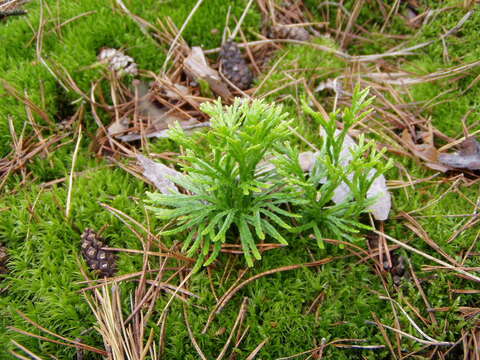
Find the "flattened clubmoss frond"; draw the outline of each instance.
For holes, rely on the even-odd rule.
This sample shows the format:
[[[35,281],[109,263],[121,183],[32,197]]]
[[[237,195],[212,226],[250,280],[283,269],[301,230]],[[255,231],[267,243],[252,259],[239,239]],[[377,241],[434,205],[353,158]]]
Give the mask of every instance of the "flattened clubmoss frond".
[[[182,179],[171,179],[193,194],[148,194],[151,208],[158,217],[167,220],[176,220],[176,227],[163,232],[164,236],[186,232],[186,238],[183,247],[189,256],[193,256],[201,249],[197,265],[207,265],[214,261],[221,249],[221,245],[228,241],[236,241],[241,244],[247,264],[252,267],[253,260],[262,258],[255,242],[269,236],[286,245],[286,240],[278,229],[292,230],[288,218],[298,216],[283,209],[281,205],[298,203],[299,194],[286,186],[275,173],[258,171],[260,164],[268,158],[281,156],[277,149],[286,144],[289,134],[288,127],[290,122],[280,106],[270,106],[259,100],[248,102],[237,99],[232,106],[223,107],[220,101],[202,106],[202,110],[211,116],[211,128],[209,132],[187,136],[179,126],[171,130],[171,138],[185,148],[183,171],[187,175]]]

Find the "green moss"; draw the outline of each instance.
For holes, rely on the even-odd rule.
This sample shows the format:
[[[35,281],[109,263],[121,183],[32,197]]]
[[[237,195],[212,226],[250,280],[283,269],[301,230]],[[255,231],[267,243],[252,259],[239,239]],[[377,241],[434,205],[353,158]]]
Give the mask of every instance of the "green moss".
[[[69,143],[46,157],[38,157],[26,167],[35,179],[22,186],[20,175],[12,175],[0,198],[0,241],[10,249],[10,273],[0,287],[7,290],[0,293],[0,359],[9,359],[10,339],[16,339],[47,359],[49,353],[60,359],[73,358],[75,350],[43,342],[5,330],[8,325],[39,333],[14,313],[17,309],[47,328],[73,339],[94,324],[94,318],[80,293],[82,277],[78,268],[80,231],[87,227],[98,229],[108,223],[104,234],[113,246],[141,249],[140,241],[118,220],[98,204],[104,202],[130,215],[142,223],[147,223],[143,202],[148,186],[122,170],[95,159],[87,150],[89,135],[95,134],[92,116],[86,115],[86,132],[76,167],[77,171],[89,170],[76,178],[73,186],[71,222],[64,219],[67,186],[65,182],[43,189],[41,183],[69,176],[74,143]],[[247,277],[278,267],[302,263],[327,256],[339,256],[335,261],[319,268],[307,268],[275,274],[258,279],[239,291],[215,319],[206,335],[200,333],[215,302],[207,276],[201,272],[194,276],[189,288],[200,297],[191,300],[190,321],[197,340],[208,358],[217,357],[233,326],[243,295],[250,298],[246,324],[251,329],[238,351],[238,358],[245,358],[263,339],[270,339],[257,358],[272,359],[304,351],[317,346],[322,339],[358,338],[367,340],[367,344],[385,344],[378,328],[365,323],[375,312],[382,323],[393,325],[394,317],[390,304],[378,297],[386,292],[370,265],[356,263],[358,259],[330,244],[324,252],[305,239],[292,239],[293,246],[266,252]],[[71,74],[82,90],[88,92],[90,86],[102,73],[92,67],[101,46],[122,47],[146,70],[158,71],[165,58],[165,50],[140,31],[137,24],[114,8],[113,2],[46,0],[45,16],[62,22],[89,11],[96,11],[64,26],[58,34],[50,32],[57,23],[47,22],[42,53],[48,61],[62,64]],[[39,2],[30,2],[28,16],[8,19],[0,23],[0,76],[43,108],[57,121],[69,114],[65,104],[77,99],[76,95],[63,93],[47,70],[38,63],[32,39],[39,25]],[[461,119],[469,109],[473,111],[466,125],[474,124],[479,113],[479,87],[466,88],[479,73],[475,70],[463,77],[416,85],[411,90],[411,101],[425,103],[437,99],[420,111],[423,116],[430,116],[435,127],[453,137],[462,136]],[[472,324],[458,317],[457,306],[478,306],[475,295],[450,293],[451,289],[472,289],[475,284],[444,271],[426,271],[423,266],[433,264],[419,255],[401,251],[402,255],[410,260],[432,307],[452,306],[452,311],[436,313],[437,326],[420,326],[431,336],[440,340],[457,341],[461,331]],[[470,214],[474,208],[465,198],[476,202],[477,188],[459,186],[464,197],[452,192],[415,215],[430,237],[451,256],[457,256],[470,247],[479,230],[471,228],[449,244],[447,239],[467,221],[469,217],[440,217],[446,214]],[[342,74],[346,65],[333,55],[305,46],[289,45],[277,54],[270,64],[283,57],[274,74],[265,83],[261,93],[265,94],[293,80],[304,78],[312,88],[324,80]],[[443,58],[443,47],[440,40],[404,59],[388,60],[405,70],[426,74],[480,58],[478,32],[480,25],[480,14],[474,13],[458,34],[446,40],[451,62]],[[450,184],[446,181],[395,190],[392,218],[385,226],[387,233],[435,257],[440,256],[395,217],[399,212],[420,209],[448,190]],[[190,44],[213,48],[219,45],[228,7],[232,5],[232,14],[239,17],[247,1],[208,0],[204,2],[183,35]],[[459,8],[439,13],[417,33],[405,27],[401,19],[394,19],[386,33],[414,35],[408,44],[413,45],[435,38],[458,23],[467,10]],[[181,302],[174,301],[167,322],[166,359],[197,359],[184,324]],[[154,23],[168,14],[179,28],[197,1],[124,1],[131,11]],[[375,2],[366,2],[358,19],[368,28],[370,43],[352,42],[347,50],[352,55],[384,52],[398,43],[376,34],[382,25]],[[302,136],[315,144],[319,142],[317,129],[297,107],[297,102],[305,95],[300,85],[286,88],[268,97],[271,102],[281,98]],[[24,105],[0,90],[0,157],[11,151],[7,117],[11,115],[19,132],[26,120]],[[397,289],[387,274],[388,292],[415,318],[406,301],[427,318],[426,306],[413,282],[407,280]],[[328,347],[325,353],[325,359],[389,359],[388,350],[366,351]],[[219,284],[229,256],[221,254],[212,275],[215,289],[220,296],[232,285],[240,269],[240,259],[229,282]],[[119,273],[139,271],[142,259],[140,255],[120,254]],[[396,157],[416,179],[430,176],[434,173],[411,160]],[[247,16],[244,29],[259,31],[260,15],[254,5]],[[150,150],[156,152],[177,150],[169,139],[150,143]],[[319,293],[324,293],[317,315],[306,311]],[[87,344],[103,346],[99,335],[93,332],[82,337]],[[321,22],[323,11],[317,9],[318,1],[306,0],[308,7]],[[315,95],[327,110],[331,109],[332,99],[324,92]],[[401,346],[409,351],[421,349],[418,343],[404,338]],[[399,315],[402,330],[418,335],[404,316]],[[338,48],[333,39],[315,39],[317,44]],[[455,4],[459,1],[438,2],[431,0],[428,5],[433,8]],[[149,215],[150,226],[157,231],[162,225]],[[478,259],[470,257],[464,265],[479,267]],[[156,306],[160,313],[169,298],[165,295]],[[393,168],[386,177],[394,179],[401,175]],[[121,287],[126,295],[134,285],[126,283]],[[44,135],[58,133],[56,128],[48,128]],[[225,335],[215,335],[220,328],[227,328]],[[355,1],[344,1],[350,11]],[[332,10],[331,25],[336,13]]]

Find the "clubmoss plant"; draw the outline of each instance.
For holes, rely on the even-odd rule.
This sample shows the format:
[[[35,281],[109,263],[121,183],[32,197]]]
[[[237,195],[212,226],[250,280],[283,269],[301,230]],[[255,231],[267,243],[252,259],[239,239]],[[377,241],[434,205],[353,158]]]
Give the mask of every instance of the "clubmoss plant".
[[[301,216],[300,224],[295,228],[295,232],[302,233],[314,234],[320,248],[324,248],[323,239],[326,237],[349,241],[354,241],[353,235],[358,233],[360,229],[370,229],[360,222],[360,218],[377,199],[369,196],[368,192],[375,180],[391,167],[391,162],[383,160],[384,151],[377,151],[374,142],[366,142],[364,137],[360,136],[357,145],[352,146],[351,141],[347,141],[348,131],[358,122],[363,120],[371,111],[369,108],[374,98],[368,98],[368,89],[361,90],[357,87],[353,93],[351,106],[330,113],[329,118],[325,118],[320,114],[313,111],[308,105],[304,104],[304,111],[313,117],[320,126],[321,144],[320,151],[315,154],[315,161],[309,173],[304,172],[299,160],[299,151],[291,147],[284,147],[285,156],[278,158],[277,164],[278,172],[292,188],[300,191],[303,200],[297,211]],[[337,121],[341,118],[343,126],[341,130],[337,130]],[[337,196],[341,191],[344,196]]]
[[[191,137],[186,135],[179,126],[171,132],[171,138],[186,149],[185,164],[183,170],[186,176],[171,179],[189,193],[148,194],[154,213],[160,218],[166,220],[176,220],[175,228],[164,231],[163,235],[187,233],[183,248],[191,257],[201,248],[199,263],[209,264],[216,259],[224,242],[239,239],[248,265],[253,266],[252,254],[257,261],[261,257],[255,243],[268,235],[283,244],[288,244],[280,232],[286,230],[298,233],[313,233],[323,248],[322,240],[325,236],[352,241],[352,236],[362,228],[368,228],[358,220],[375,199],[370,199],[367,193],[375,179],[389,168],[391,164],[382,162],[382,152],[377,152],[373,143],[366,143],[362,136],[358,145],[346,150],[344,143],[350,128],[369,114],[365,110],[373,100],[367,99],[368,90],[361,91],[357,89],[353,96],[352,106],[341,111],[344,126],[340,131],[335,127],[340,111],[334,111],[327,120],[305,106],[306,111],[319,123],[323,130],[323,142],[312,170],[308,175],[304,172],[299,161],[299,152],[288,143],[290,121],[280,107],[270,106],[261,101],[243,102],[237,99],[233,106],[223,108],[220,102],[203,106],[203,110],[211,116],[211,131]],[[349,193],[341,202],[335,203],[335,193],[341,188],[349,189]],[[292,226],[292,218],[298,218],[298,226]],[[350,151],[349,161],[345,160],[345,151]],[[287,203],[293,211],[287,211]],[[210,257],[205,260],[213,247]]]
[[[174,128],[169,137],[185,148],[183,171],[186,175],[182,178],[172,179],[189,193],[163,194],[155,193],[147,195],[154,206],[150,207],[159,218],[167,220],[176,219],[176,226],[172,229],[162,232],[165,236],[186,232],[187,236],[182,248],[191,256],[201,249],[198,263],[207,265],[213,262],[219,253],[224,242],[239,239],[248,265],[253,266],[252,254],[256,260],[262,258],[255,243],[268,235],[283,244],[288,244],[277,228],[292,230],[287,218],[297,216],[283,209],[281,205],[299,203],[298,194],[288,189],[275,173],[262,167],[266,159],[280,156],[278,150],[287,140],[289,136],[287,114],[282,112],[281,107],[268,105],[258,100],[249,102],[237,99],[232,106],[224,108],[220,102],[205,105],[201,108],[211,116],[211,130],[191,137],[186,135],[179,126]],[[209,258],[204,262],[212,246],[213,250]]]

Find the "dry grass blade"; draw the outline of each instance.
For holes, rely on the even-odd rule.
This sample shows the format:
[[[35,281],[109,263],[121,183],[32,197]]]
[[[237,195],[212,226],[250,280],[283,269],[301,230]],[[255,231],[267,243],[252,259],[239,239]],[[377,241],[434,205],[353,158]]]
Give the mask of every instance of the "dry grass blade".
[[[52,69],[43,57],[42,55],[43,43],[44,27],[46,22],[44,18],[44,0],[40,0],[40,16],[37,34],[36,35],[36,51],[37,59],[57,81],[60,86],[68,93],[68,88]]]
[[[31,358],[28,358],[20,354],[19,354],[12,350],[9,350],[9,353],[15,357],[16,359],[25,360],[31,360]]]
[[[141,235],[134,229],[130,223],[132,223],[143,231],[150,238],[156,240],[156,244],[160,247],[161,251],[170,252],[170,249],[162,243],[160,241],[155,235],[142,224],[130,216],[119,210],[107,204],[103,203],[99,203],[99,204],[117,218],[123,223],[140,239],[142,239]],[[131,251],[133,250],[128,250]]]
[[[30,0],[2,0],[4,1],[0,1],[0,10],[3,11],[12,11],[17,9],[22,5],[23,5],[29,1]]]
[[[384,324],[371,321],[366,321],[367,324],[370,324],[383,327],[394,332],[399,334],[402,336],[409,338],[418,342],[425,345],[434,346],[450,346],[454,344],[450,342],[444,342],[433,340],[435,341],[426,340],[416,337],[403,331],[389,326]]]
[[[158,30],[156,28],[145,20],[138,16],[130,12],[130,11],[123,2],[122,0],[116,0],[117,5],[121,8],[124,13],[130,17],[139,25],[140,29],[144,34],[148,36],[150,35],[148,31],[146,30],[149,29],[154,31]]]
[[[348,342],[364,342],[367,340],[361,339],[338,339],[327,343],[324,337],[321,342],[321,345],[313,349],[309,350],[289,356],[285,357],[278,358],[275,360],[288,360],[304,355],[311,354],[307,359],[313,357],[316,359],[313,354],[318,354],[320,360],[322,358],[324,349],[328,346],[333,346],[339,348],[353,348],[371,350],[382,349],[386,346],[380,345],[364,345],[346,344],[342,344]]]
[[[163,72],[165,72],[168,62],[169,62],[173,52],[173,50],[177,44],[177,43],[180,38],[183,31],[186,27],[190,21],[197,10],[203,2],[203,0],[198,0],[194,7],[192,9],[187,17],[184,22],[182,26],[171,43],[164,63],[163,66]]]
[[[396,305],[401,311],[413,327],[426,339],[432,342],[439,343],[441,342],[431,337],[422,331],[420,328],[400,305],[398,302],[393,299],[386,297],[381,297],[379,298],[384,299],[390,301]],[[451,342],[450,345],[452,344]]]
[[[87,298],[88,303],[97,320],[97,329],[102,336],[104,342],[113,360],[145,360],[150,351],[155,351],[153,340],[154,333],[152,328],[146,340],[144,339],[145,327],[151,312],[148,310],[152,307],[147,305],[147,311],[140,317],[133,313],[133,322],[127,325],[123,316],[122,303],[118,284],[115,283],[111,286],[103,284],[101,291],[95,290],[95,295],[92,299]]]
[[[115,251],[120,252],[130,253],[141,254],[160,257],[169,258],[174,258],[179,260],[186,261],[192,263],[193,263],[197,260],[181,255],[182,254],[170,253],[165,253],[149,251],[138,250],[134,249],[112,248],[108,247],[104,247],[103,250]]]

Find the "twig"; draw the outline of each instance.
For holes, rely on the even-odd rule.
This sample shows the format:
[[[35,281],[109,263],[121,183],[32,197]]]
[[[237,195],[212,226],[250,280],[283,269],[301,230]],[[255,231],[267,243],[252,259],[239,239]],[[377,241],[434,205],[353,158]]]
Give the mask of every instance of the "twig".
[[[9,16],[18,16],[27,14],[28,13],[24,10],[16,9],[14,10],[0,11],[0,20],[5,18]]]

